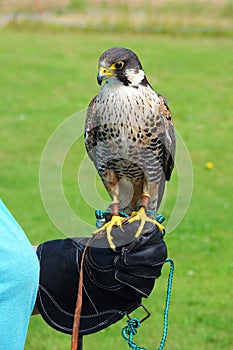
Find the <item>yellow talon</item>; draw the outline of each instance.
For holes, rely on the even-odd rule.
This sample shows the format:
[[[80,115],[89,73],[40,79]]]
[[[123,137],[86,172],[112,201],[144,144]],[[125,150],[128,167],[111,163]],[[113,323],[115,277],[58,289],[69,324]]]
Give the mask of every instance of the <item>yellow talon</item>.
[[[162,225],[157,221],[154,219],[149,218],[146,214],[145,209],[144,207],[141,207],[138,212],[135,213],[135,212],[132,213],[132,217],[127,221],[130,223],[140,220],[140,224],[138,229],[135,235],[136,238],[139,237],[143,229],[145,222],[151,222],[155,224],[161,232],[164,228],[163,225]]]
[[[97,234],[101,232],[106,231],[107,240],[108,240],[110,248],[114,250],[116,246],[115,245],[113,242],[113,238],[111,234],[111,232],[114,226],[122,227],[122,222],[126,219],[124,218],[123,218],[118,215],[113,215],[110,221],[108,222],[100,228],[93,232],[93,234]]]

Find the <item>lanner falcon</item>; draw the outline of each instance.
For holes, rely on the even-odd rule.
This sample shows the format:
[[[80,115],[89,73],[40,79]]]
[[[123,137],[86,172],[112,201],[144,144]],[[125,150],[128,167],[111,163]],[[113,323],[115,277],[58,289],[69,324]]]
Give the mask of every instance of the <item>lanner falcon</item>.
[[[136,54],[129,49],[118,47],[114,47],[103,53],[99,60],[97,80],[100,86],[104,80],[105,82],[98,94],[90,103],[87,112],[85,131],[85,143],[88,154],[95,166],[106,188],[112,199],[111,209],[112,213],[111,221],[95,232],[105,231],[111,248],[115,248],[111,234],[112,226],[121,226],[123,218],[119,216],[119,210],[130,214],[129,222],[141,220],[140,225],[135,237],[139,236],[143,228],[145,221],[154,221],[160,230],[164,229],[161,224],[149,217],[151,212],[157,211],[163,195],[166,180],[169,180],[174,166],[175,144],[175,138],[171,112],[166,99],[153,90],[146,77],[141,64]]]

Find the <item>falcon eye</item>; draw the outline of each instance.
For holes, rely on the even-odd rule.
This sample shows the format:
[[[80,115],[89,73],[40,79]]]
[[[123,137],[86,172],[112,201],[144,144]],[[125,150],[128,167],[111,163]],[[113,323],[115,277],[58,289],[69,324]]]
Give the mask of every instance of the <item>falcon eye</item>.
[[[117,62],[113,65],[115,69],[122,69],[124,65],[124,62],[123,61],[119,61]]]

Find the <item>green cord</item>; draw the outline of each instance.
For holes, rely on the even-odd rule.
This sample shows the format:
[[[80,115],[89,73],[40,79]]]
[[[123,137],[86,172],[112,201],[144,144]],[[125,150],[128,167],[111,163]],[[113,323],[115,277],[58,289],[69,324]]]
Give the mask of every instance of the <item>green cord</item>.
[[[164,315],[164,325],[162,338],[158,350],[162,350],[164,347],[166,341],[168,329],[168,319],[169,309],[171,297],[172,284],[173,280],[174,268],[174,263],[172,259],[171,258],[167,258],[165,262],[170,264],[170,269],[168,279],[167,290],[167,294],[165,306]]]
[[[102,210],[97,209],[95,210],[96,222],[96,227],[99,228],[103,226],[106,222],[106,215],[111,215],[111,211],[109,210],[104,211]],[[154,215],[155,219],[160,223],[162,223],[165,219],[162,214],[157,214],[155,211],[151,210],[148,209],[147,212]],[[121,217],[125,217],[126,218],[130,216],[130,214],[128,214],[122,211],[120,211],[119,214]]]
[[[136,328],[138,328],[140,327],[140,323],[139,319],[135,318],[133,318],[127,321],[127,326],[123,328],[121,333],[123,338],[127,341],[129,347],[134,350],[146,350],[145,348],[141,347],[140,347],[133,341],[133,337],[137,332]]]
[[[164,347],[166,341],[168,330],[168,318],[169,310],[171,295],[172,286],[174,270],[174,263],[172,259],[171,258],[167,258],[165,262],[170,264],[170,269],[168,279],[166,300],[164,314],[164,322],[163,333],[161,341],[158,350],[162,350]],[[134,318],[127,321],[127,326],[123,328],[121,333],[123,338],[127,341],[129,347],[134,350],[146,350],[145,348],[141,347],[138,346],[133,340],[133,336],[136,335],[137,331],[136,329],[140,327],[141,323],[140,322],[137,318]]]

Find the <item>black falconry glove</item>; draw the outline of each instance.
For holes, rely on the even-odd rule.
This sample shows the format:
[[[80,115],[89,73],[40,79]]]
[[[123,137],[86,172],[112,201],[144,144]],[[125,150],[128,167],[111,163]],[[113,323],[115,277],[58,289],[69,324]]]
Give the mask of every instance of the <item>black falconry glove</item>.
[[[110,249],[105,235],[96,235],[86,251],[83,269],[83,295],[79,334],[80,336],[93,333],[105,328],[121,319],[126,313],[130,313],[140,305],[143,297],[148,297],[154,286],[155,281],[161,274],[162,267],[167,257],[166,245],[163,239],[163,235],[154,224],[146,221],[140,238],[133,237],[140,224],[139,220],[130,224],[126,221],[123,226],[114,228],[111,233],[117,250]],[[40,282],[37,300],[37,306],[44,320],[52,327],[64,333],[72,334],[72,329],[78,288],[81,258],[88,238],[69,238],[45,242],[38,247],[37,252],[40,263]]]

